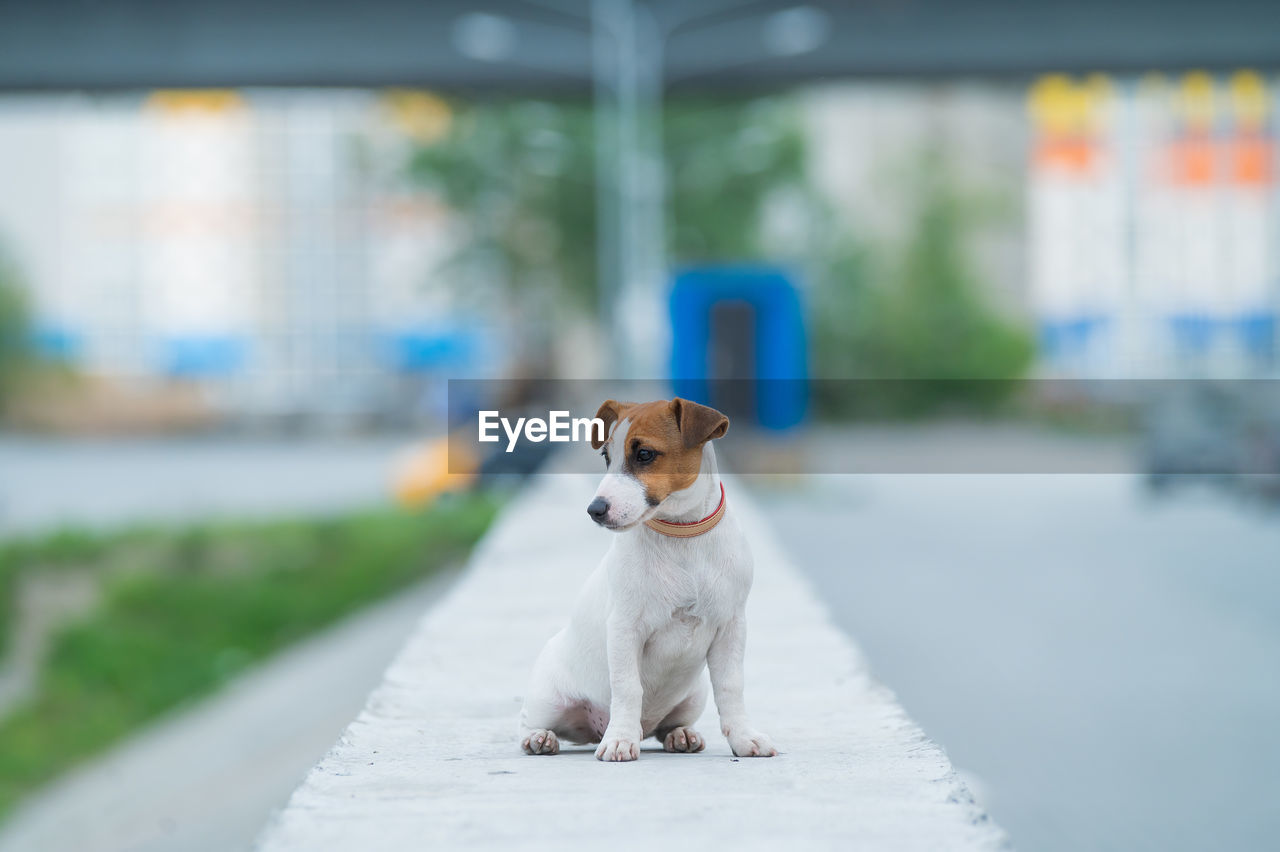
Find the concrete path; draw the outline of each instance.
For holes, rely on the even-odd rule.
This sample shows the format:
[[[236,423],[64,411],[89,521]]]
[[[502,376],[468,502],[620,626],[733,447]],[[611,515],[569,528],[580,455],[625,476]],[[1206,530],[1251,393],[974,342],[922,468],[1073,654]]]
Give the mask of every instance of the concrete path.
[[[859,636],[877,675],[892,684],[914,715],[960,765],[982,779],[980,798],[1019,849],[1027,852],[1257,850],[1280,848],[1280,538],[1280,512],[1195,488],[1156,500],[1134,476],[827,476],[782,483],[761,477],[757,494],[788,551],[799,559],[840,625]]]
[[[0,831],[0,852],[221,852],[249,848],[260,829],[350,721],[416,623],[455,577],[448,573],[366,610],[270,660],[210,699],[163,720],[49,788],[18,809]]]
[[[758,725],[773,736],[784,754],[771,760],[733,759],[710,712],[700,723],[710,745],[699,755],[666,754],[651,744],[637,763],[603,764],[585,747],[548,758],[521,755],[515,737],[521,690],[540,646],[567,618],[573,596],[608,545],[609,533],[591,527],[582,511],[595,480],[573,475],[542,476],[504,515],[449,598],[425,619],[338,744],[313,771],[260,841],[263,850],[478,848],[776,848],[787,842],[832,849],[957,850],[999,848],[1004,836],[972,801],[943,752],[913,724],[888,690],[871,679],[861,656],[783,555],[743,489],[729,482],[729,504],[750,531],[757,559],[757,577],[749,612],[752,633],[747,655],[748,701]]]

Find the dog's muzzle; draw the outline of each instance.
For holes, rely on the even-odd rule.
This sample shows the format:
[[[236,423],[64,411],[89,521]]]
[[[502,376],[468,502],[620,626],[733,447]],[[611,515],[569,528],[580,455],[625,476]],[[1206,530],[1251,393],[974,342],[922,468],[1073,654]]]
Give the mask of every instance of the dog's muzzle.
[[[587,514],[598,524],[603,524],[605,518],[608,513],[610,507],[608,501],[601,497],[597,497],[587,506]]]

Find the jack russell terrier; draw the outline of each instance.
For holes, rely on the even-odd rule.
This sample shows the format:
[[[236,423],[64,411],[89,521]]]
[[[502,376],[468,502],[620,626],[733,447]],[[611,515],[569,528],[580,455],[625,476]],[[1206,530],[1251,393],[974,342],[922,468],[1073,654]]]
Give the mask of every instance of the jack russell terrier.
[[[700,752],[706,741],[691,727],[702,713],[707,696],[703,667],[708,669],[723,732],[735,756],[776,756],[771,740],[751,725],[744,704],[745,604],[752,581],[753,564],[748,544],[727,508],[711,441],[725,435],[730,420],[717,410],[678,398],[639,404],[605,401],[595,415],[604,422],[605,439],[592,438],[592,448],[603,452],[607,472],[586,511],[596,523],[619,534],[580,594],[569,624],[547,642],[536,661],[520,718],[521,747],[529,754],[558,754],[561,739],[576,744],[599,743],[595,755],[604,762],[637,760],[640,740],[653,735],[668,752]]]

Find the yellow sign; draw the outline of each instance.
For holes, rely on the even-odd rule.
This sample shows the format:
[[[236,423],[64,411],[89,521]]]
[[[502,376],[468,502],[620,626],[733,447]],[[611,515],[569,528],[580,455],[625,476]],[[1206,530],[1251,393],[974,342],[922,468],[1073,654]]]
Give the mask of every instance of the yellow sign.
[[[1114,93],[1112,82],[1106,75],[1094,74],[1079,83],[1065,75],[1055,74],[1040,78],[1030,89],[1028,107],[1033,120],[1041,133],[1051,136],[1074,136],[1094,132],[1103,124]]]
[[[447,133],[452,121],[452,111],[445,101],[432,93],[420,90],[392,89],[383,94],[383,102],[389,112],[392,123],[405,134],[422,143],[436,142]]]
[[[1194,71],[1183,76],[1180,88],[1180,103],[1183,119],[1194,130],[1209,130],[1213,126],[1217,111],[1217,106],[1214,79],[1205,71]]]
[[[1228,86],[1231,104],[1237,123],[1249,129],[1258,129],[1266,120],[1269,110],[1269,100],[1266,85],[1260,74],[1250,70],[1241,70],[1231,76]]]
[[[199,90],[156,90],[149,95],[146,102],[148,107],[172,112],[198,112],[219,113],[238,109],[244,106],[244,100],[237,91],[226,89],[201,89]]]

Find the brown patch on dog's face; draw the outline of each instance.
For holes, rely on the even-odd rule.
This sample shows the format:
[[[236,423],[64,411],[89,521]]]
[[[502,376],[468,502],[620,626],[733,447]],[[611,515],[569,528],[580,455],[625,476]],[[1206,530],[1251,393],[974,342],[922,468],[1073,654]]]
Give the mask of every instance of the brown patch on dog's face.
[[[596,418],[602,420],[604,425],[604,435],[606,440],[598,440],[593,431],[591,445],[594,450],[600,450],[605,443],[615,423],[624,418],[624,413],[632,407],[634,403],[622,403],[610,399],[602,403],[596,414]]]
[[[646,504],[656,507],[672,493],[692,486],[700,470],[703,448],[707,441],[722,437],[727,431],[730,422],[725,415],[707,406],[677,398],[629,406],[622,417],[630,425],[625,440],[613,445],[625,451],[622,468],[644,486]]]

